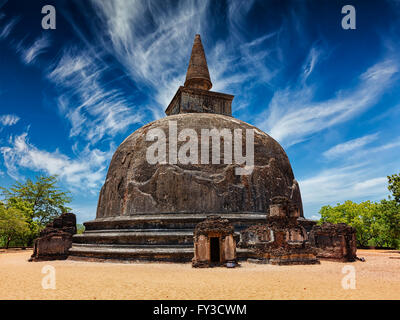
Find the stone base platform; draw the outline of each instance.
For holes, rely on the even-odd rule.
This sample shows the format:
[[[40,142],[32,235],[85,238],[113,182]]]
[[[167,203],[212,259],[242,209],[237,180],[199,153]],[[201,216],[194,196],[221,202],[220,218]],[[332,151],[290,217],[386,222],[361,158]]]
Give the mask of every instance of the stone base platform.
[[[287,255],[276,256],[274,255],[270,255],[266,257],[262,258],[250,258],[246,261],[253,263],[265,264],[278,265],[305,265],[320,264],[320,261],[312,254],[289,254]]]
[[[86,229],[83,234],[74,235],[72,247],[69,251],[69,259],[73,260],[108,261],[152,261],[175,262],[190,262],[194,256],[193,233],[195,226],[200,222],[206,219],[209,213],[202,214],[150,214],[125,217],[98,219],[84,223]],[[266,214],[254,213],[218,214],[218,215],[229,220],[235,228],[235,234],[238,238],[240,231],[254,224],[265,222]],[[237,260],[245,260],[250,257],[252,253],[249,249],[237,249]]]

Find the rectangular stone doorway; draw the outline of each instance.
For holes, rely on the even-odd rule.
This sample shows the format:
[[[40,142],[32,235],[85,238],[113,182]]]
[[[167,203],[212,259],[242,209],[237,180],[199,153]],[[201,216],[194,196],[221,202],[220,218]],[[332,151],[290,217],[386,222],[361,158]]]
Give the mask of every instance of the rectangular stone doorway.
[[[211,263],[220,263],[220,241],[219,237],[211,237],[210,240],[210,257]]]

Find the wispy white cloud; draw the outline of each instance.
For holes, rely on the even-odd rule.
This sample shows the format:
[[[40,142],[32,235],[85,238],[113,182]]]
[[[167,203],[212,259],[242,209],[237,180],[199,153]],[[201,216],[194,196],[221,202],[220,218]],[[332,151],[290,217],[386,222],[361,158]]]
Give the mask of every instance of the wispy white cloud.
[[[306,81],[313,71],[320,57],[321,52],[315,46],[313,47],[312,47],[307,58],[307,60],[305,64],[303,65],[303,69],[302,80],[305,81]]]
[[[0,124],[4,126],[11,126],[16,124],[20,119],[21,118],[16,115],[12,114],[7,114],[3,115],[0,115]]]
[[[111,156],[111,151],[105,152],[95,149],[86,148],[80,153],[76,159],[72,159],[58,151],[50,152],[39,149],[28,141],[27,132],[18,136],[10,137],[9,146],[4,146],[0,148],[8,175],[17,180],[21,178],[20,169],[29,169],[37,172],[40,171],[50,175],[58,175],[62,181],[68,184],[71,190],[87,190],[94,193],[97,192],[104,178],[107,163]]]
[[[143,117],[140,111],[141,109],[125,96],[121,90],[108,86],[103,77],[106,70],[98,66],[97,61],[92,58],[87,52],[82,51],[66,50],[56,64],[50,68],[47,77],[59,88],[61,93],[58,99],[58,106],[60,111],[69,121],[71,125],[70,137],[80,136],[94,144],[105,136],[114,137],[117,133],[124,132],[128,126],[136,123],[140,123]]]
[[[51,43],[48,35],[45,34],[35,40],[33,44],[27,48],[25,48],[21,45],[19,45],[18,49],[21,53],[22,58],[24,62],[24,63],[29,64],[33,63],[36,58],[41,54],[44,53]]]
[[[400,139],[398,138],[397,138],[387,143],[381,145],[368,148],[365,148],[357,152],[352,153],[349,157],[349,159],[353,161],[360,158],[366,158],[379,154],[380,158],[382,158],[382,155],[389,156],[391,154],[386,152],[389,150],[394,149],[400,147]]]
[[[355,163],[360,160],[362,161],[370,159],[372,157],[383,160],[385,157],[390,159],[391,155],[388,151],[396,151],[396,147],[398,150],[400,146],[400,138],[395,138],[394,140],[381,144],[382,145],[366,146],[370,143],[376,140],[378,133],[373,135],[369,135],[357,139],[351,140],[342,144],[337,145],[323,153],[323,154],[327,159],[338,161],[336,160],[340,157],[343,162],[348,163]]]
[[[379,200],[384,198],[388,195],[387,184],[387,176],[399,170],[397,159],[400,151],[400,140],[396,139],[380,145],[376,145],[377,133],[349,141],[330,149],[328,156],[336,166],[323,170],[317,170],[314,175],[299,180],[299,183],[305,210],[308,215],[315,213],[324,205],[331,205],[348,200],[356,201]],[[369,146],[368,143],[374,143],[375,145]]]
[[[229,90],[241,92],[244,84],[246,84],[247,89],[257,84],[263,83],[265,85],[269,84],[271,80],[279,71],[279,66],[273,71],[267,62],[273,49],[265,46],[266,43],[277,35],[277,32],[273,32],[254,39],[249,42],[242,41],[237,43],[234,51],[226,44],[234,39],[230,38],[225,42],[219,42],[211,51],[209,55],[210,59],[209,68],[214,82],[213,91],[220,91]]]
[[[138,86],[145,86],[155,91],[155,100],[165,107],[184,78],[184,69],[180,70],[176,67],[188,63],[188,57],[190,50],[188,44],[192,43],[195,34],[200,32],[204,29],[201,22],[205,16],[208,1],[184,1],[177,3],[175,8],[167,1],[160,3],[156,3],[149,1],[129,1],[117,0],[112,2],[105,0],[93,1],[95,9],[105,28],[100,40],[113,56],[122,64],[129,75]],[[148,21],[152,21],[151,26]]]
[[[387,194],[387,177],[380,175],[376,172],[372,172],[366,163],[361,163],[356,165],[352,165],[324,170],[311,177],[299,181],[303,203],[306,205],[316,204],[321,206],[325,204],[333,204],[347,200],[353,200],[361,197],[366,200],[370,197],[379,199],[384,198]]]
[[[14,18],[13,18],[6,23],[1,29],[0,35],[0,39],[4,39],[8,37],[15,25],[18,23],[19,19],[18,17]]]
[[[267,132],[273,137],[285,145],[289,146],[305,140],[311,135],[337,124],[342,123],[358,115],[374,105],[385,91],[394,81],[399,70],[398,61],[393,59],[386,59],[376,64],[371,67],[359,77],[359,83],[353,90],[345,90],[337,92],[335,97],[330,99],[319,102],[313,102],[315,90],[311,87],[303,86],[294,89],[288,88],[276,92],[273,97],[269,105],[269,110],[263,114],[265,120],[259,122],[258,126]]]
[[[48,72],[48,78],[64,89],[68,89],[67,93],[62,93],[58,99],[59,109],[72,125],[70,137],[81,135],[94,144],[106,135],[112,136],[125,130],[130,124],[140,122],[144,119],[151,120],[165,116],[164,111],[179,86],[183,84],[189,59],[192,42],[196,33],[204,35],[212,31],[209,18],[213,4],[210,0],[180,1],[165,1],[157,4],[151,1],[101,0],[92,0],[94,11],[97,16],[96,23],[90,24],[95,38],[89,43],[71,16],[67,17],[77,34],[86,45],[86,49],[65,51],[57,66]],[[239,26],[244,23],[240,17],[244,17],[253,5],[253,1],[249,1],[234,10],[237,1],[228,1],[228,10],[231,21],[235,21],[235,28],[231,27],[226,39],[211,43],[204,42],[213,84],[213,90],[217,91],[236,92],[246,82],[248,87],[258,83],[267,83],[277,73],[271,71],[266,62],[272,49],[265,49],[265,43],[277,35],[273,32],[248,41],[242,36]],[[107,71],[107,64],[99,63],[105,56],[114,58],[122,66],[121,70],[127,77],[146,97],[146,101],[139,107],[130,101],[117,89],[105,86],[103,76]],[[246,104],[247,98],[245,93],[234,100],[243,108]]]
[[[329,158],[334,158],[363,147],[371,142],[376,140],[378,137],[378,133],[368,135],[355,139],[350,140],[346,142],[339,144],[331,148],[323,153],[324,157]]]
[[[269,41],[277,34],[274,32],[251,39],[246,38],[244,30],[245,18],[255,1],[238,2],[234,1],[227,1],[227,13],[229,26],[227,36],[214,43],[207,42],[207,34],[212,32],[212,22],[209,18],[213,11],[214,4],[211,0],[193,1],[164,1],[160,3],[149,1],[132,1],[116,0],[111,2],[104,0],[92,0],[93,4],[104,32],[99,34],[97,25],[93,26],[103,48],[120,62],[129,76],[139,88],[144,88],[153,103],[149,108],[155,117],[160,117],[179,86],[183,84],[189,59],[191,46],[195,34],[200,33],[203,37],[203,43],[205,47],[214,91],[237,91],[245,83],[249,86],[259,83],[267,84],[276,74],[277,70],[272,71],[266,62],[274,48],[265,49],[265,41]]]

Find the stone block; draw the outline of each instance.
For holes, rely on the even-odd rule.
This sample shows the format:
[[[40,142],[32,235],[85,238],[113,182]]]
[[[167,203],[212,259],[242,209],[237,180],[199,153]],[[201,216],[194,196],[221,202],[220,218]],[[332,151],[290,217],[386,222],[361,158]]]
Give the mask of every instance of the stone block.
[[[356,231],[354,228],[343,223],[335,224],[325,223],[321,225],[315,225],[312,229],[309,236],[311,245],[317,248],[317,256],[322,259],[332,260],[346,262],[356,261]]]
[[[72,238],[76,231],[76,216],[72,213],[65,213],[55,219],[47,225],[45,229],[41,231],[39,238],[35,240],[33,253],[29,261],[61,260],[67,259],[69,253],[67,252],[72,245]]]

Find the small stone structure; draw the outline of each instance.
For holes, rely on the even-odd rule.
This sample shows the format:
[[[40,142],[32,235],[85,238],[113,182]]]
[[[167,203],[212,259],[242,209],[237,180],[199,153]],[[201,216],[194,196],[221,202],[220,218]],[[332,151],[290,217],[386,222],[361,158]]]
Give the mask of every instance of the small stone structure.
[[[189,88],[181,86],[178,90],[165,112],[168,116],[177,114],[192,113],[211,113],[220,114],[228,116],[232,116],[231,106],[234,96],[232,95],[222,93],[207,91],[195,88]]]
[[[297,220],[304,228],[306,230],[307,234],[308,235],[312,229],[318,222],[319,221],[311,220],[307,219],[303,217],[299,217]]]
[[[67,259],[69,249],[72,245],[72,236],[77,233],[76,222],[76,216],[72,213],[63,213],[62,215],[56,218],[46,226],[46,228],[40,232],[40,237],[35,240],[33,253],[29,261],[61,260]]]
[[[298,208],[285,197],[273,197],[269,212],[270,211],[265,224],[254,225],[241,232],[239,247],[253,249],[253,257],[248,260],[251,262],[266,263],[270,264],[281,265],[308,264],[318,264],[319,262],[316,256],[316,250],[312,247],[308,241],[307,232],[297,219],[301,216]]]
[[[219,216],[215,215],[209,215],[207,219],[197,225],[194,231],[194,257],[192,261],[192,267],[208,267],[218,265],[225,265],[232,267],[236,265],[236,242],[234,238],[234,227],[227,219],[223,219]]]
[[[352,227],[344,223],[335,224],[329,223],[325,223],[321,225],[315,225],[312,229],[309,235],[311,245],[317,248],[317,258],[346,262],[351,262],[356,260],[356,230]]]

